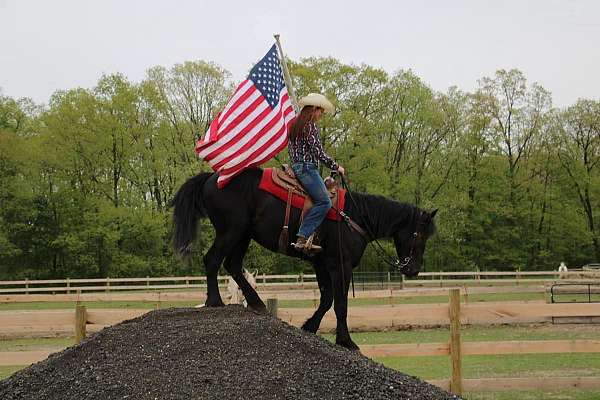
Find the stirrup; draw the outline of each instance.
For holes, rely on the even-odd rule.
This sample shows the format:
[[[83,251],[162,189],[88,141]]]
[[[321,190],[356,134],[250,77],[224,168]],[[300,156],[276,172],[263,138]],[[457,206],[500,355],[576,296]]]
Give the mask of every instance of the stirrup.
[[[313,243],[315,237],[315,233],[313,233],[308,238],[304,247],[304,251],[307,252],[318,252],[322,251],[322,247]]]
[[[313,243],[315,235],[315,233],[312,233],[307,240],[306,238],[303,243],[302,240],[298,240],[298,242],[291,244],[295,249],[309,255],[322,251],[322,247]]]

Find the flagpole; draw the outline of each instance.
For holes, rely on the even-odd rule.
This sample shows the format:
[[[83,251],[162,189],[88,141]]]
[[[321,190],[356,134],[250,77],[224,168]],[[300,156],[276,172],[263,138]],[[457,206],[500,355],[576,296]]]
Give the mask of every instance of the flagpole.
[[[281,63],[285,81],[292,104],[297,114],[299,112],[299,108],[298,104],[292,85],[292,83],[288,68],[279,38],[281,36],[278,34],[274,34],[274,37],[278,46],[280,62]]]

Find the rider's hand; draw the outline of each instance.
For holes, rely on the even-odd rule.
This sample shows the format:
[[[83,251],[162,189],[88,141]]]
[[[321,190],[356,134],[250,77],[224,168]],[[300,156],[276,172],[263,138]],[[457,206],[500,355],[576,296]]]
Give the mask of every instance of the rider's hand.
[[[345,170],[342,166],[338,166],[337,172],[338,171],[341,175],[345,176]]]

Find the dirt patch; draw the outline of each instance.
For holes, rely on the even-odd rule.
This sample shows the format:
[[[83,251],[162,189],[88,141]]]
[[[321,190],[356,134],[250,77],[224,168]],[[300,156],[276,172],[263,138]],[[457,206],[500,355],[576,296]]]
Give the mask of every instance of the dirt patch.
[[[458,398],[436,387],[378,364],[354,352],[348,351],[269,316],[258,316],[239,306],[230,306],[220,309],[171,309],[155,311],[103,330],[85,340],[82,344],[69,348],[23,370],[0,382],[0,399],[15,399],[367,399],[454,399]]]

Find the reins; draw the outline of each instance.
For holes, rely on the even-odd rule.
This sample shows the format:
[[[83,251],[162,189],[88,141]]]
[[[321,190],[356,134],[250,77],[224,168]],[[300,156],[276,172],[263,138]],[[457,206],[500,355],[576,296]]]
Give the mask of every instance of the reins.
[[[365,208],[366,216],[367,220],[365,220],[363,214],[359,211],[359,207],[354,199],[343,175],[340,175],[342,186],[345,190],[353,205],[357,209],[357,213],[361,219],[361,221],[369,237],[366,238],[369,244],[374,248],[376,253],[382,261],[391,267],[401,272],[410,262],[412,258],[414,250],[414,243],[417,236],[417,232],[413,232],[413,240],[410,249],[409,256],[405,258],[402,263],[397,257],[390,256],[386,250],[385,250],[372,231],[369,222],[371,219],[367,208]],[[341,210],[337,210],[340,215],[348,224],[349,217]],[[341,241],[341,236],[339,240]]]

